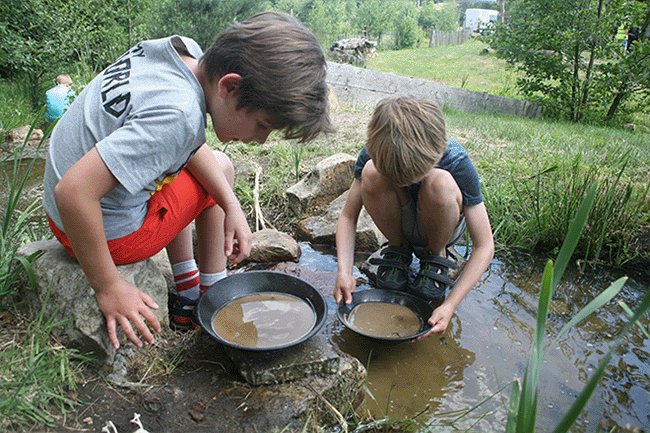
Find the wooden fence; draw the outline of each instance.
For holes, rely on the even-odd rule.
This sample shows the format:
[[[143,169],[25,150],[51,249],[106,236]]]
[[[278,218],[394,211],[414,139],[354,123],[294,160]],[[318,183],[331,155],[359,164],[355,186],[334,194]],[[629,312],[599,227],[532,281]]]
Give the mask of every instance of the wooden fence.
[[[454,45],[459,45],[464,43],[471,39],[472,33],[470,29],[466,28],[456,31],[442,31],[432,30],[429,45],[429,47],[441,46]]]

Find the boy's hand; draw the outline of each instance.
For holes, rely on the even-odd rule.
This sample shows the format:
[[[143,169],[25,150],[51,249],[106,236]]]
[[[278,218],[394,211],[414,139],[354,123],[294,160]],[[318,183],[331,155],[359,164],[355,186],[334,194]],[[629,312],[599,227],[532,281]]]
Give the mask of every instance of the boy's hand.
[[[224,247],[226,256],[232,263],[236,264],[249,256],[252,244],[252,234],[249,226],[238,202],[233,202],[228,204],[224,210],[225,214],[224,228],[225,232]]]
[[[438,335],[442,335],[446,330],[453,315],[455,308],[443,302],[444,303],[434,310],[428,322],[432,327],[432,329],[424,335],[412,340],[413,342],[418,341],[429,336],[433,334]]]
[[[146,319],[156,332],[160,332],[161,326],[151,309],[158,309],[158,306],[151,297],[123,279],[120,280],[108,287],[95,291],[96,298],[100,309],[106,318],[109,338],[115,349],[119,348],[119,343],[116,332],[116,324],[120,325],[128,339],[140,348],[143,344],[134,331],[133,326],[149,344],[153,344],[154,338],[145,321]]]
[[[355,290],[356,284],[356,280],[351,273],[337,273],[336,285],[333,293],[335,300],[337,304],[344,298],[346,304],[350,304],[352,300],[352,294]]]

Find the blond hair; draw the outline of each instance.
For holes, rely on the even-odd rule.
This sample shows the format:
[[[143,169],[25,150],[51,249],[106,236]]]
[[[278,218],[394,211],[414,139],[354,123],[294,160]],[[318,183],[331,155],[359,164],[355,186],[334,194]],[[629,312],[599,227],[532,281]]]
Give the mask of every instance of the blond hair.
[[[377,170],[395,184],[402,186],[410,185],[420,180],[432,170],[448,146],[443,115],[441,109],[436,105],[426,100],[404,95],[395,95],[381,100],[377,105],[368,126],[366,148]]]
[[[67,74],[61,74],[56,77],[56,81],[57,85],[68,85],[72,83],[72,81],[69,75]]]

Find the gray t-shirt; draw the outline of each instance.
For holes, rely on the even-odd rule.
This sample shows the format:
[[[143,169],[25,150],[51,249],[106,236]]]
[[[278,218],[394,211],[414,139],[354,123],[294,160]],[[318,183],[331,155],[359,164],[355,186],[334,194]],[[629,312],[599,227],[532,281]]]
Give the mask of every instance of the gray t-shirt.
[[[108,240],[119,238],[134,232],[141,226],[147,211],[147,202],[157,187],[178,174],[201,145],[205,143],[206,113],[204,93],[196,77],[178,54],[176,48],[198,59],[204,54],[199,46],[191,39],[174,36],[167,38],[141,42],[131,49],[89,83],[73,103],[54,129],[48,151],[44,181],[43,206],[58,228],[63,228],[53,194],[54,188],[66,171],[94,147],[120,184],[101,199],[105,232]]]

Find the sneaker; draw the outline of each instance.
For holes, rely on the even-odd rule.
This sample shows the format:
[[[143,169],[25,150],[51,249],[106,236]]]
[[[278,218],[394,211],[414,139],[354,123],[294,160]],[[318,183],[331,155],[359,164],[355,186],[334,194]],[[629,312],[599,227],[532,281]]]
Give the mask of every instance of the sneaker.
[[[194,310],[198,302],[198,299],[194,300],[180,296],[176,296],[173,302],[171,310],[171,319],[170,324],[173,330],[188,330],[193,328],[195,329],[199,327],[194,321]]]
[[[408,274],[412,258],[412,252],[408,249],[397,246],[388,246],[381,251],[381,258],[370,259],[370,263],[378,266],[376,277],[376,281],[378,288],[383,289],[401,291],[405,290],[408,284]]]

